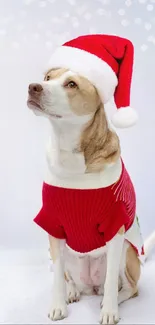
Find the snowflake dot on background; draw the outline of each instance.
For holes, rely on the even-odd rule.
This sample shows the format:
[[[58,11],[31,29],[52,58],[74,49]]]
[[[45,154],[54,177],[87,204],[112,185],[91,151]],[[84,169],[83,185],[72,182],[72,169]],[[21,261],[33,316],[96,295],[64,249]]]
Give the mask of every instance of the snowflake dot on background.
[[[79,27],[80,24],[79,21],[77,17],[72,17],[71,19],[72,23],[72,26],[75,28]]]
[[[127,19],[123,19],[121,22],[122,26],[127,27],[130,23]]]
[[[47,49],[51,49],[52,47],[52,42],[50,41],[46,41],[45,44]]]
[[[4,29],[0,29],[0,36],[5,36],[7,33],[8,32]]]
[[[56,2],[56,0],[48,0],[48,2],[52,4]]]
[[[33,40],[35,40],[35,41],[39,40],[40,36],[40,34],[36,32],[37,33],[33,33],[32,36]]]
[[[73,6],[76,5],[76,0],[67,0],[68,3]]]
[[[81,6],[76,8],[76,12],[79,16],[83,15],[86,11],[88,9],[86,4],[85,4]]]
[[[108,5],[106,4],[110,3],[110,0],[99,0],[101,4],[102,3],[104,5]]]
[[[107,15],[106,14],[106,10],[102,8],[100,8],[97,10],[97,14],[101,16]]]
[[[86,12],[84,15],[84,19],[86,20],[90,20],[92,18],[92,14],[90,12]]]
[[[135,22],[138,26],[139,25],[142,23],[142,19],[140,18],[135,18]]]
[[[149,0],[138,0],[139,2],[139,3],[143,4],[147,2]]]
[[[125,3],[126,6],[129,7],[132,5],[132,1],[130,0],[126,0]]]
[[[66,11],[67,12],[63,12],[62,15],[63,18],[69,18],[70,17],[70,13]]]
[[[24,4],[27,5],[31,5],[33,1],[34,2],[36,0],[24,0]]]
[[[142,46],[141,44],[141,49],[143,52],[147,50],[148,49],[148,45],[144,44]]]
[[[152,4],[148,4],[147,6],[147,10],[150,11],[152,11],[154,8]]]
[[[153,42],[154,44],[155,38],[153,35],[149,35],[147,39],[149,42]]]
[[[39,3],[39,7],[42,8],[46,7],[47,3],[46,1],[40,1]]]
[[[90,27],[89,29],[89,33],[92,34],[96,34],[97,32],[95,28],[96,27]]]
[[[145,26],[145,28],[147,31],[151,30],[152,26],[150,23],[146,22],[144,26]]]
[[[119,9],[118,12],[118,14],[122,16],[125,15],[125,10],[123,9]]]

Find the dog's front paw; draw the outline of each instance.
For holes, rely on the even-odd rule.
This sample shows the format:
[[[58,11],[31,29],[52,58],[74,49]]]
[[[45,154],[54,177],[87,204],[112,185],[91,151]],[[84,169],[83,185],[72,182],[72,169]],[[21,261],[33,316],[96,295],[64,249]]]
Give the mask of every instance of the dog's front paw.
[[[67,317],[68,316],[67,305],[65,301],[58,300],[56,299],[53,303],[49,313],[48,316],[50,319],[54,321],[61,320]]]
[[[102,309],[101,307],[100,318],[100,324],[106,325],[112,324],[116,324],[120,321],[119,320],[118,308],[113,309],[111,308],[107,308],[103,305]]]

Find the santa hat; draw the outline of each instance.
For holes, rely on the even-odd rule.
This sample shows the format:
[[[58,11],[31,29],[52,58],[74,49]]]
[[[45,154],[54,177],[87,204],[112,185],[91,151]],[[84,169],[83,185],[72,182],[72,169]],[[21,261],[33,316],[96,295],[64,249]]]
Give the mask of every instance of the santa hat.
[[[130,107],[130,92],[132,75],[133,65],[133,56],[134,50],[131,41],[117,36],[109,35],[84,35],[65,43],[56,50],[52,56],[49,63],[50,68],[57,68],[62,67],[67,68],[85,77],[94,84],[97,89],[103,103],[106,104],[114,95],[114,100],[118,111],[112,116],[112,122],[115,127],[123,128],[133,126],[136,122],[138,117],[136,111]]]

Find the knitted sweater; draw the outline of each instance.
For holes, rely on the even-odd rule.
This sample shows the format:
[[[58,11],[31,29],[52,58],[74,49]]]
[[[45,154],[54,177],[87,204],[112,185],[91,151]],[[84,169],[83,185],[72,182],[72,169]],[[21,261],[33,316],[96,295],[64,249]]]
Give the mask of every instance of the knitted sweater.
[[[76,189],[66,188],[49,185],[44,182],[42,192],[43,200],[43,204],[41,209],[34,221],[48,233],[56,238],[65,239],[68,246],[73,250],[82,253],[90,252],[104,246],[107,241],[111,240],[123,224],[127,233],[135,222],[136,201],[134,188],[130,178],[122,162],[122,172],[118,181],[114,184],[103,188],[91,189]],[[133,244],[138,251],[137,245]]]

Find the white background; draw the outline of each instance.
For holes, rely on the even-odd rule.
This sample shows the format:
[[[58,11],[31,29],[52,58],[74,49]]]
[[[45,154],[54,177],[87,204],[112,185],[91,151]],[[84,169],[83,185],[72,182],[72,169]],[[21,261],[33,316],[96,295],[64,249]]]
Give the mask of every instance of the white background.
[[[136,127],[119,132],[122,148],[122,155],[136,187],[138,212],[141,223],[142,232],[145,238],[155,227],[155,143],[155,66],[154,62],[155,56],[155,0],[116,0],[47,0],[43,1],[31,0],[0,0],[0,248],[45,248],[47,244],[47,235],[32,222],[41,205],[41,189],[45,164],[45,145],[49,130],[49,126],[47,121],[34,116],[28,109],[26,105],[28,83],[42,80],[44,70],[51,54],[56,46],[68,40],[81,34],[94,33],[101,33],[114,34],[131,39],[135,46],[135,62],[131,101],[132,106],[137,109],[140,119]]]

